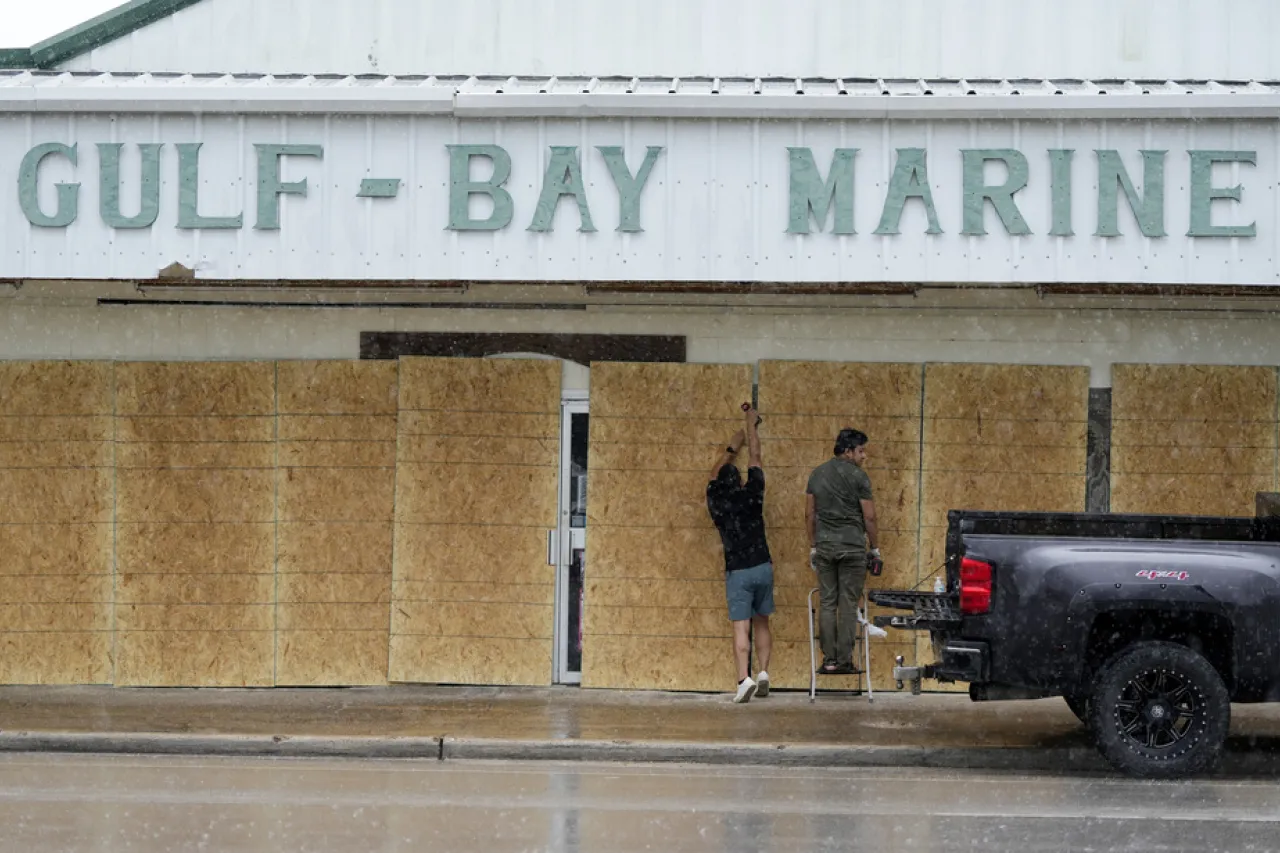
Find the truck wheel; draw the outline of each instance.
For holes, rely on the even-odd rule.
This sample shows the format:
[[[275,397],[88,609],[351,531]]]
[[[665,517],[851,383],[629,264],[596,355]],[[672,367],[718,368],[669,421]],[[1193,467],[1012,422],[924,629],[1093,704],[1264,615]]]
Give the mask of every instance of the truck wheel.
[[[1090,699],[1087,695],[1077,694],[1072,695],[1067,695],[1063,697],[1067,705],[1072,712],[1086,727],[1091,726],[1090,717],[1090,707],[1091,703]]]
[[[1112,765],[1131,776],[1151,779],[1174,778],[1206,771],[1218,760],[1229,728],[1230,700],[1222,678],[1203,656],[1183,646],[1165,642],[1143,642],[1130,647],[1113,658],[1097,676],[1089,714],[1099,750]]]

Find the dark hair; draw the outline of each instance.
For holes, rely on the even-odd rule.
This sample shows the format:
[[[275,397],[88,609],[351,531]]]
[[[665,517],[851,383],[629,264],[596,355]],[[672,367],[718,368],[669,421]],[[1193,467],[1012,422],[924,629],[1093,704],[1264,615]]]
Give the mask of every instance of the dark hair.
[[[720,468],[717,477],[717,481],[725,485],[741,486],[741,482],[739,470],[733,463],[728,463]]]
[[[845,428],[840,431],[836,438],[833,455],[838,456],[867,444],[868,440],[868,436],[860,430],[849,428]]]

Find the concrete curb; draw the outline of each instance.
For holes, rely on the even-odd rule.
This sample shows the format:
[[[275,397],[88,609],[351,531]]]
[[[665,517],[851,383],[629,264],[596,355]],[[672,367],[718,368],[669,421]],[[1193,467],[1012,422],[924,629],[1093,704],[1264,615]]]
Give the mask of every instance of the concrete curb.
[[[440,759],[442,737],[347,737],[142,733],[0,732],[0,752],[50,752],[75,753],[200,755]]]
[[[0,732],[0,752],[50,752],[69,753],[384,758],[456,760],[556,761],[617,762],[809,767],[915,767],[1032,770],[1072,769],[1105,770],[1100,757],[1091,749],[1076,747],[1045,749],[1011,748],[953,748],[808,744],[750,744],[654,741],[526,740],[423,737],[342,737],[142,733]]]
[[[1033,749],[1023,748],[959,748],[800,744],[757,744],[670,742],[590,741],[577,740],[533,741],[445,738],[441,746],[444,760],[580,761],[807,767],[913,767],[1030,770],[1104,770],[1107,766],[1092,748]]]
[[[1049,772],[1114,773],[1092,747],[1075,745],[1049,748],[1009,747],[938,747],[805,744],[751,744],[649,741],[525,740],[430,737],[343,737],[143,733],[1,732],[0,753],[148,754],[157,755],[304,757],[441,760],[603,762],[833,768],[914,768]],[[1235,751],[1226,753],[1215,775],[1277,778],[1280,774],[1280,761],[1271,753]]]

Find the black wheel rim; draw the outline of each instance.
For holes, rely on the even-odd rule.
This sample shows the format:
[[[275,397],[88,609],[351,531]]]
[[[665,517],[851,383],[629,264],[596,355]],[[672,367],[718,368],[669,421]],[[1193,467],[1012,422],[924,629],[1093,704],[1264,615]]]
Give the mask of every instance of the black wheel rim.
[[[1132,746],[1149,753],[1178,752],[1190,746],[1203,722],[1205,710],[1205,699],[1192,681],[1183,674],[1166,668],[1141,672],[1133,676],[1122,688],[1115,706],[1115,722],[1120,735]]]

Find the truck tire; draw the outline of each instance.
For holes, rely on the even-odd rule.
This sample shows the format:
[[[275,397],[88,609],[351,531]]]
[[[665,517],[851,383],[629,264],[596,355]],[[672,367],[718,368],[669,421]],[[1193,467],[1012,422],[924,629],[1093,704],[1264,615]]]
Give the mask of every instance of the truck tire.
[[[1071,694],[1063,697],[1067,705],[1074,715],[1087,727],[1092,725],[1090,718],[1090,708],[1091,702],[1090,697],[1086,694]]]
[[[1230,698],[1220,675],[1203,656],[1184,646],[1166,642],[1142,642],[1129,647],[1112,658],[1097,676],[1090,709],[1090,725],[1101,753],[1113,766],[1131,776],[1149,779],[1170,779],[1203,772],[1213,767],[1222,751],[1230,723]]]

